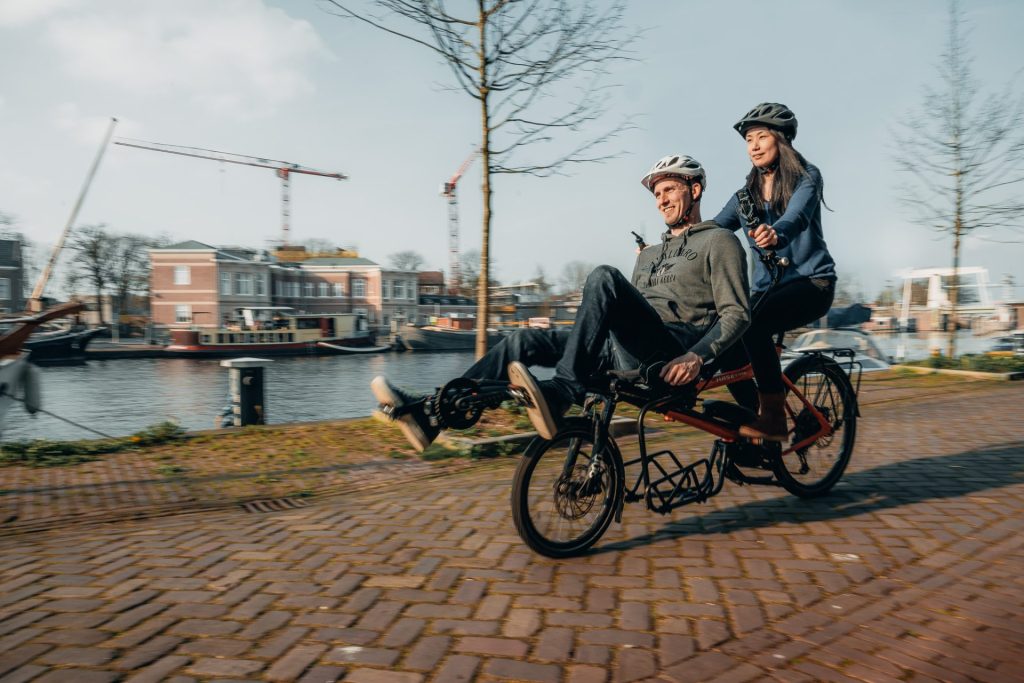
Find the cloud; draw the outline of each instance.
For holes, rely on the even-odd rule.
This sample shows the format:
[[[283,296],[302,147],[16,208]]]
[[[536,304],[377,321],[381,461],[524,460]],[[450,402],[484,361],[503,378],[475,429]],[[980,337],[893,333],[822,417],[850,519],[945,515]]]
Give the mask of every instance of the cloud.
[[[77,103],[71,102],[64,102],[55,107],[50,117],[53,125],[79,143],[91,146],[99,146],[110,123],[110,116],[84,114]],[[120,118],[116,128],[116,134],[120,136],[132,136],[140,134],[141,126],[134,121]]]
[[[78,3],[78,0],[0,0],[0,27],[11,27],[27,25],[46,18],[51,15]]]
[[[310,23],[290,17],[283,10],[266,7],[261,0],[177,0],[173,2],[141,2],[137,0],[110,0],[76,12],[68,12],[50,20],[45,35],[60,56],[64,70],[81,82],[102,85],[158,99],[183,99],[222,115],[257,116],[271,111],[284,102],[314,90],[304,70],[312,60],[332,56]]]

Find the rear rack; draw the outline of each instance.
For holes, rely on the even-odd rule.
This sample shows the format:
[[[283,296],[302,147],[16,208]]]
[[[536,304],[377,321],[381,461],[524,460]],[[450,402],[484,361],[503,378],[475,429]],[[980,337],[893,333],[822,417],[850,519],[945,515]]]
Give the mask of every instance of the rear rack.
[[[853,348],[836,348],[805,350],[798,352],[804,355],[816,355],[833,359],[848,376],[854,389],[855,394],[859,395],[863,367],[861,362],[855,359],[856,352]]]

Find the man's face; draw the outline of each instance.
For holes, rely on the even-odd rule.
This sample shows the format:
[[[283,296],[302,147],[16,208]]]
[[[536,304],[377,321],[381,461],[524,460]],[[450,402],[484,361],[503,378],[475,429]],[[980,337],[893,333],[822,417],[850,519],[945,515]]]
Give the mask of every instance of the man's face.
[[[775,162],[779,154],[777,141],[775,137],[767,127],[759,126],[748,129],[745,135],[748,149],[748,154],[754,166],[761,168],[769,167]]]
[[[662,215],[665,223],[670,226],[677,223],[689,208],[692,198],[689,185],[677,178],[670,177],[662,180],[658,180],[654,186],[654,195],[657,208]]]

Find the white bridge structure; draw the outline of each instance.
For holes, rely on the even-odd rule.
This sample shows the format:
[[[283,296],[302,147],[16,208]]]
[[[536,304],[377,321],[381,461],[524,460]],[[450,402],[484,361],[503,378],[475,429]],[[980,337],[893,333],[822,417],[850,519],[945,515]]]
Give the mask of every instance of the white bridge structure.
[[[903,293],[899,321],[901,329],[907,329],[910,320],[914,319],[918,329],[945,329],[952,310],[950,292],[953,287],[953,268],[925,268],[906,271],[899,274],[903,279]],[[999,302],[993,299],[989,279],[988,269],[981,267],[962,267],[957,270],[958,274],[957,317],[961,321],[992,317],[999,312]]]

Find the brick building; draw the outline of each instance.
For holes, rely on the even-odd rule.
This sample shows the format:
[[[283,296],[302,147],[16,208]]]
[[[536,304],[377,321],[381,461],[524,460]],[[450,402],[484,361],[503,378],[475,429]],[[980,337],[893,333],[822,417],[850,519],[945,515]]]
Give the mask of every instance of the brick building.
[[[216,327],[235,317],[235,309],[247,306],[288,306],[305,313],[355,313],[364,315],[372,331],[387,332],[392,322],[416,322],[418,317],[417,272],[385,268],[370,260],[347,252],[340,256],[308,256],[299,249],[277,253],[293,260],[283,261],[261,250],[215,247],[194,241],[187,242],[150,250],[151,262],[152,315],[154,324],[167,327]]]

